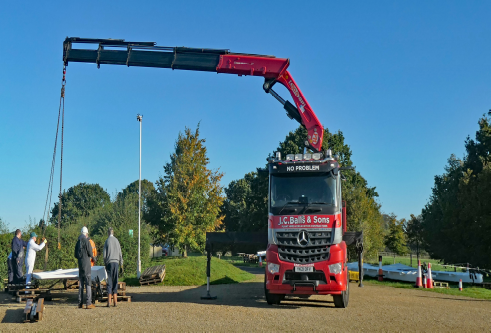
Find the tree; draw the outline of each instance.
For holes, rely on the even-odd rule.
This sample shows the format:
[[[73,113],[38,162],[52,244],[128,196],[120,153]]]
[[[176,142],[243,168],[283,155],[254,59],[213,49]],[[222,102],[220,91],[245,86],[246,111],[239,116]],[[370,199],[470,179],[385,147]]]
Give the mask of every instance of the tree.
[[[208,168],[209,160],[206,153],[205,140],[199,137],[199,123],[194,133],[187,127],[184,134],[180,133],[175,144],[175,151],[170,157],[170,161],[164,167],[165,175],[157,181],[157,194],[155,200],[159,209],[154,215],[161,217],[158,224],[161,231],[172,245],[178,247],[185,257],[188,247],[194,250],[204,251],[206,232],[214,231],[221,226],[224,217],[220,215],[220,208],[224,200],[220,183],[223,174],[217,170],[213,171]]]
[[[385,245],[389,250],[395,254],[400,255],[405,255],[408,251],[407,247],[406,236],[404,232],[404,226],[405,220],[398,221],[395,215],[391,213],[390,217],[388,234],[385,237],[385,242],[384,240]]]
[[[60,226],[72,223],[80,217],[87,217],[96,210],[111,204],[110,195],[98,184],[93,184],[81,183],[71,187],[66,191],[63,192],[62,197],[62,210]],[[58,221],[58,203],[55,203],[51,213],[50,223],[57,225]]]
[[[9,231],[8,223],[6,223],[0,216],[0,276],[7,276],[8,271],[7,262],[7,257],[11,250],[11,243],[13,236]],[[0,287],[4,288],[3,278],[0,282]]]
[[[221,212],[225,212],[224,225],[226,230],[231,231],[258,231],[267,230],[267,217],[268,211],[267,202],[268,180],[268,173],[262,172],[253,172],[246,174],[243,178],[236,181],[232,181],[225,190],[226,197]]]
[[[253,172],[245,175],[242,179],[231,182],[225,190],[227,197],[221,211],[225,214],[225,226],[227,231],[258,231],[267,229],[267,205],[268,177],[267,173]],[[342,184],[343,197],[347,202],[347,210],[348,230],[353,231],[363,230],[365,241],[365,256],[374,257],[379,249],[383,247],[382,216],[380,212],[380,206],[375,200],[378,195],[374,187],[369,187],[366,180],[357,172],[353,170],[347,170],[342,172],[346,179]],[[342,166],[352,166],[351,156],[352,152],[349,146],[345,143],[343,132],[331,133],[325,128],[322,147],[324,151],[329,148],[339,156],[338,160]],[[294,131],[289,133],[276,150],[281,152],[282,156],[303,152],[304,142],[308,132],[301,126]]]
[[[4,234],[9,233],[9,226],[7,222],[5,222],[0,216],[0,234]]]
[[[405,231],[408,243],[411,244],[416,245],[417,260],[419,260],[420,249],[423,243],[423,226],[422,219],[421,215],[417,216],[411,214],[410,217],[411,217],[409,221],[408,220],[405,227]]]
[[[491,268],[491,258],[489,254],[491,250],[491,206],[488,201],[491,196],[491,121],[489,117],[484,116],[478,121],[479,129],[476,133],[475,139],[467,138],[465,144],[465,154],[463,159],[459,159],[452,154],[449,158],[443,174],[435,176],[435,181],[428,204],[423,208],[421,216],[422,220],[423,233],[426,249],[433,257],[440,258],[447,262],[459,263],[468,262],[476,266]]]
[[[142,214],[150,214],[149,202],[156,192],[154,184],[146,179],[142,179],[141,181],[142,195],[141,193],[142,203]],[[116,201],[122,200],[127,197],[131,194],[136,194],[136,206],[138,206],[138,198],[139,184],[139,180],[135,180],[134,182],[130,183],[127,187],[117,194]]]

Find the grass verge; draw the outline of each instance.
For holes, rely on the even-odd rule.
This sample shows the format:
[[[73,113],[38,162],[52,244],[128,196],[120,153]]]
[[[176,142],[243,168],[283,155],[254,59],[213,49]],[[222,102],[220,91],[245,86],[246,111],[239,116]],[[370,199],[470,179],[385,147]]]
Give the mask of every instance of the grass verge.
[[[463,290],[459,292],[458,285],[449,283],[449,288],[418,289],[423,291],[432,292],[449,295],[458,296],[462,296],[474,298],[479,299],[491,300],[491,290],[483,288],[473,286],[469,284],[463,284]],[[364,283],[371,285],[387,286],[389,287],[411,289],[415,289],[412,283],[404,282],[399,281],[387,280],[380,282],[375,278],[364,276]]]
[[[226,261],[235,266],[240,267],[259,267],[259,264],[257,263],[244,262],[242,257],[236,256],[224,256],[220,259]],[[265,266],[266,262],[267,261],[263,261],[263,267]]]
[[[168,257],[151,259],[148,267],[165,264],[166,266],[166,275],[163,283],[158,285],[175,286],[197,286],[206,284],[206,256],[191,256],[186,258],[178,257]],[[255,276],[236,267],[226,260],[220,260],[213,257],[211,261],[211,284],[224,284],[237,283],[254,279]],[[129,276],[121,279],[130,286],[138,286],[140,285],[136,276]]]

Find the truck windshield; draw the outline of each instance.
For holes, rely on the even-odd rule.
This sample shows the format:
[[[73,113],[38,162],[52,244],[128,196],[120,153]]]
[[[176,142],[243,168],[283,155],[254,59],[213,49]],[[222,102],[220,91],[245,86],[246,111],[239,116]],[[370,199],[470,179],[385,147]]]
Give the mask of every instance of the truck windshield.
[[[288,205],[296,206],[295,204],[301,205],[301,203],[323,207],[322,206],[338,207],[336,192],[336,179],[329,173],[319,174],[314,175],[310,174],[282,175],[273,175],[271,178],[271,190],[270,197],[273,214],[278,214],[280,209]]]

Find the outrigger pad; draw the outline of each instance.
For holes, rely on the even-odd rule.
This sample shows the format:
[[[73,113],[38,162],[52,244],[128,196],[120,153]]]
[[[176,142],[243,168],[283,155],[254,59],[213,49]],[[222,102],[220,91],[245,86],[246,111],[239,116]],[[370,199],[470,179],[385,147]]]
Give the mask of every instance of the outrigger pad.
[[[268,244],[268,240],[267,231],[262,232],[206,232],[206,247],[207,251],[219,251],[224,252],[228,251],[254,253],[258,251],[264,251]]]
[[[363,233],[362,231],[360,232],[348,231],[344,233],[343,237],[343,241],[347,242],[346,243],[346,245],[355,245],[362,244],[363,242]]]

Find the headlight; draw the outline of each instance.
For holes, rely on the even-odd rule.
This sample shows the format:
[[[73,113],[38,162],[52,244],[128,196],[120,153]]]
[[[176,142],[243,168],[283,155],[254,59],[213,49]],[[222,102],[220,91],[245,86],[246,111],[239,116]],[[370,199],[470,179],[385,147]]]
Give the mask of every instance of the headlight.
[[[268,272],[269,270],[270,274],[274,274],[279,272],[280,266],[280,265],[272,263],[268,263]]]
[[[339,274],[341,272],[342,268],[342,264],[341,263],[337,263],[328,266],[329,268],[330,273],[335,274]]]

